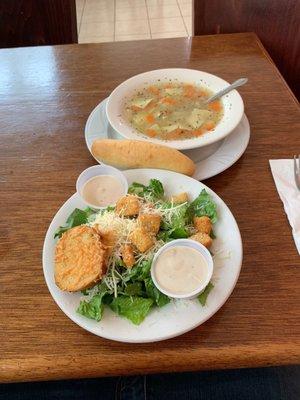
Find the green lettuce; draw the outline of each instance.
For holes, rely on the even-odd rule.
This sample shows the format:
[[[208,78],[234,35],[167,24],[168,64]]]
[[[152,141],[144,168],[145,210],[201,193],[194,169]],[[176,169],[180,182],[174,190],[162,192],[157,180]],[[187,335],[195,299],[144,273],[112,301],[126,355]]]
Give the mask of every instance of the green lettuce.
[[[105,283],[101,283],[98,287],[98,292],[89,300],[81,300],[78,308],[77,309],[77,313],[78,313],[86,317],[92,319],[96,319],[94,320],[99,321],[102,319],[103,311],[104,307],[103,300],[106,295],[110,293]],[[84,293],[86,296],[86,291]]]
[[[129,283],[125,288],[124,293],[129,296],[138,295],[138,296],[143,294],[142,283],[140,282],[132,282],[134,283]]]
[[[88,207],[84,210],[83,210],[76,208],[69,216],[66,221],[66,225],[64,226],[60,226],[56,231],[54,235],[54,238],[58,237],[60,238],[64,232],[65,232],[71,228],[81,225],[86,224],[97,211],[89,207]]]
[[[194,216],[207,216],[211,219],[212,223],[216,222],[218,217],[217,212],[217,208],[216,203],[212,200],[211,196],[207,193],[205,189],[203,189],[199,195],[189,206],[187,211],[191,219]]]
[[[206,305],[207,298],[209,294],[214,287],[214,286],[210,281],[204,290],[198,297],[198,299],[201,305],[204,306]]]
[[[162,307],[170,302],[170,298],[164,294],[159,291],[154,284],[152,278],[150,277],[144,280],[146,290],[146,294],[147,294],[149,298],[153,299],[158,307]]]
[[[131,297],[119,295],[119,296],[113,299],[109,306],[116,313],[121,316],[125,317],[129,320],[136,325],[139,325],[143,321],[150,311],[153,305],[154,301],[150,298],[144,298],[136,296],[131,296]]]
[[[144,185],[140,183],[134,182],[129,186],[128,193],[138,195],[136,196],[145,197],[153,201],[156,201],[162,199],[164,195],[164,189],[162,184],[159,180],[155,179],[151,179],[148,186]]]
[[[146,260],[142,261],[131,269],[129,270],[125,276],[125,280],[134,282],[137,281],[143,281],[150,276],[150,272],[152,261],[152,259],[148,260]]]
[[[184,203],[182,205],[174,207],[171,203],[165,203],[165,209],[170,208],[171,217],[167,219],[163,219],[162,226],[163,232],[168,232],[165,234],[161,232],[161,237],[165,242],[167,239],[171,239],[188,238],[190,234],[186,226],[189,222],[189,216],[187,212],[188,210],[188,204]],[[171,209],[174,208],[174,211]]]
[[[100,294],[96,294],[90,301],[84,301],[86,300],[81,301],[79,306],[77,310],[78,313],[86,317],[91,319],[95,319],[96,321],[100,321],[102,317],[104,305],[102,303],[102,297]]]

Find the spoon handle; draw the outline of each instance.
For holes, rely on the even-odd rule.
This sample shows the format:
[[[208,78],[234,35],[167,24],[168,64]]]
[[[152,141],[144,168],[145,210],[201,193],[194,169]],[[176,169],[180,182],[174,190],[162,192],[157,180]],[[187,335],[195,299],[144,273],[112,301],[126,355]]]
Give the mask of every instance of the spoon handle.
[[[238,87],[243,85],[247,83],[248,79],[246,78],[240,78],[233,83],[215,94],[209,98],[207,99],[205,103],[207,104],[221,97],[231,91]]]

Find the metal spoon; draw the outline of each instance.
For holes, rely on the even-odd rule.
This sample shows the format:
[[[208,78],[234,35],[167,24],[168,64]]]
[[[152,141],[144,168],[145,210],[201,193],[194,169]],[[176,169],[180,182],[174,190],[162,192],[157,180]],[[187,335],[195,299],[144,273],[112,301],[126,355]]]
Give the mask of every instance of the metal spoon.
[[[240,78],[233,83],[227,87],[218,92],[209,98],[205,101],[205,104],[207,104],[223,96],[234,89],[247,83],[248,79],[246,78]]]

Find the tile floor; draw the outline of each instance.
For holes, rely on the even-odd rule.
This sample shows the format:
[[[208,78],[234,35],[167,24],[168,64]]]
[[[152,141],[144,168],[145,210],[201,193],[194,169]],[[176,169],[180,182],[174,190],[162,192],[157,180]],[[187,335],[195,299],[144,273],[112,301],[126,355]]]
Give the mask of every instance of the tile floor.
[[[131,40],[179,37],[192,36],[192,0],[76,0],[78,33],[79,43],[92,43]]]

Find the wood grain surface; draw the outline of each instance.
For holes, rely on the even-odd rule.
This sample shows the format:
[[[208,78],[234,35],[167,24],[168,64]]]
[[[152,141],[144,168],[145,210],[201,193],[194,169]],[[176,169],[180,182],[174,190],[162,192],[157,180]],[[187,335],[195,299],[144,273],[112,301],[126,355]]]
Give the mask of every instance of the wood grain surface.
[[[77,25],[76,16],[76,7],[75,0],[0,0],[0,48],[21,47],[25,46],[48,45],[52,45],[78,43]]]
[[[194,27],[195,35],[206,35],[218,33],[255,32],[258,36],[288,83],[298,98],[300,99],[300,17],[300,0],[294,0],[213,0],[194,0]]]
[[[276,365],[300,362],[300,259],[291,236],[291,230],[271,176],[268,159],[289,158],[300,150],[300,118],[299,105],[253,33],[204,37],[101,44],[74,45],[0,50],[0,147],[1,190],[0,195],[1,218],[0,297],[0,380],[4,382],[104,376],[109,375]],[[251,126],[251,139],[246,152],[236,164],[223,173],[204,182],[221,196],[231,209],[240,227],[244,248],[244,258],[240,277],[233,294],[215,316],[198,328],[182,336],[159,343],[134,345],[114,342],[97,337],[81,329],[65,316],[53,301],[44,281],[41,257],[44,238],[48,226],[57,210],[75,192],[75,181],[80,172],[95,163],[86,147],[83,131],[89,112],[121,82],[138,73],[162,67],[186,67],[208,71],[230,81],[242,76],[249,77],[249,84],[240,89]]]

